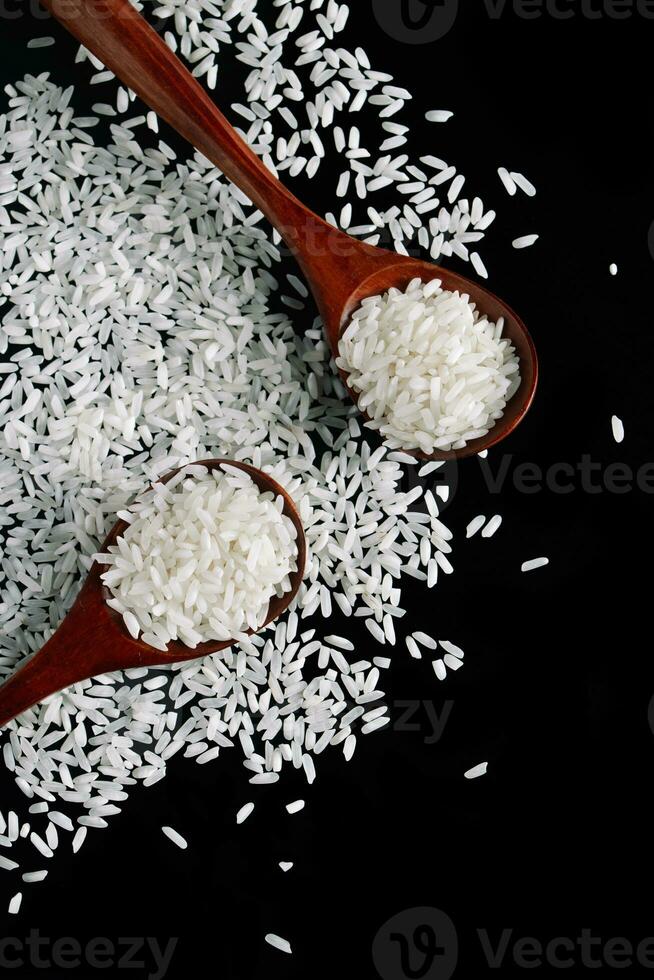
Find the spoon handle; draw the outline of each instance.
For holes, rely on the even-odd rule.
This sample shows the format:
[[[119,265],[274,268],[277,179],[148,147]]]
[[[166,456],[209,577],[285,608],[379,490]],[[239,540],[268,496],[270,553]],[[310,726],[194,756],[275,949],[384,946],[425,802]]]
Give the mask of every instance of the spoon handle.
[[[58,655],[64,651],[52,649],[50,645],[56,640],[57,633],[50,642],[10,676],[0,689],[0,728],[4,726],[28,709],[63,688],[81,679],[74,671],[62,670],[62,665],[57,664]]]
[[[243,191],[279,231],[294,252],[300,238],[305,237],[307,222],[310,229],[330,227],[300,202],[268,169],[224,117],[207,93],[155,31],[127,0],[43,0],[44,5],[62,25],[119,78]]]
[[[107,615],[105,605],[97,587],[93,570],[82,589],[73,607],[48,642],[9,677],[0,688],[0,727],[44,699],[73,684],[99,674],[116,669],[121,663],[130,662],[137,666],[129,640],[104,628],[104,620]],[[132,658],[126,661],[126,654]]]

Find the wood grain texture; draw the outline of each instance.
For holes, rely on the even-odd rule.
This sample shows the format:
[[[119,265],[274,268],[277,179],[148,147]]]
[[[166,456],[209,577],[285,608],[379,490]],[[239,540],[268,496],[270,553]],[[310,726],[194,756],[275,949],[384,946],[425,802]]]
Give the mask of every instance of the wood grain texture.
[[[147,667],[197,659],[229,647],[231,642],[211,642],[202,644],[193,650],[179,642],[172,642],[165,653],[131,637],[118,613],[107,605],[106,599],[111,595],[101,581],[101,574],[107,569],[96,562],[92,567],[79,595],[60,627],[42,649],[21,666],[0,689],[0,727],[4,725],[28,708],[70,685],[105,672],[133,667]],[[249,465],[228,460],[206,460],[196,463],[213,470],[227,463],[248,473],[262,492],[271,492],[284,498],[283,513],[292,521],[297,531],[298,569],[291,577],[291,590],[281,597],[271,600],[266,625],[279,617],[288,607],[296,596],[303,578],[306,561],[306,541],[301,520],[291,497],[267,474]],[[102,552],[117,541],[129,525],[120,520],[113,528],[102,547]],[[169,473],[158,482],[165,483],[176,474],[177,470]]]
[[[362,243],[330,225],[300,202],[264,165],[223,116],[205,90],[127,0],[42,0],[43,4],[80,41],[166,121],[235,183],[277,228],[297,260],[313,292],[332,351],[336,353],[341,332],[363,298],[383,292],[392,286],[403,287],[413,278],[441,278],[445,288],[469,294],[480,310],[494,320],[503,315],[506,321],[505,335],[512,340],[520,357],[521,383],[504,416],[485,437],[472,441],[463,449],[426,455],[408,449],[411,454],[426,459],[449,459],[474,455],[504,439],[524,417],[533,400],[539,375],[535,346],[522,320],[503,302],[479,284],[430,263],[412,259]],[[347,383],[347,376],[340,372],[350,395],[356,403],[357,397]]]

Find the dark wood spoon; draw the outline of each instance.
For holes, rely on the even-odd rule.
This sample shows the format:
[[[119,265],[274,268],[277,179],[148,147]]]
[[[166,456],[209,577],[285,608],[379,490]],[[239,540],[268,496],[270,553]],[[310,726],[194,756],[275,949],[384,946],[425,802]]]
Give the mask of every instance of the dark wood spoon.
[[[179,642],[172,642],[165,653],[131,637],[120,615],[107,604],[110,593],[100,578],[107,567],[95,562],[74,604],[57,630],[47,643],[10,677],[0,689],[0,727],[45,698],[77,682],[114,670],[162,665],[197,659],[228,648],[233,641],[203,643],[192,649]],[[291,575],[291,589],[281,597],[271,599],[266,625],[279,617],[289,606],[296,596],[303,578],[306,560],[306,540],[300,516],[289,494],[267,474],[247,464],[228,460],[207,460],[194,463],[213,471],[226,463],[248,473],[262,492],[271,492],[284,498],[283,512],[293,523],[297,532],[297,571]],[[123,535],[128,525],[124,520],[114,526],[102,547],[103,552]],[[180,470],[173,470],[157,482],[165,484]]]
[[[469,442],[464,449],[448,452],[438,451],[428,457],[416,451],[407,450],[419,458],[444,459],[474,455],[504,439],[519,424],[532,402],[537,384],[538,364],[534,345],[524,323],[503,301],[476,283],[437,266],[367,245],[332,227],[300,202],[266,167],[221,114],[211,98],[128,0],[41,0],[46,8],[96,57],[232,181],[248,196],[280,233],[302,269],[312,289],[332,351],[336,356],[340,335],[362,300],[394,286],[402,289],[416,276],[425,281],[439,277],[446,289],[468,294],[480,311],[495,322],[501,315],[505,320],[504,335],[513,342],[520,360],[521,383],[502,416],[486,436]],[[349,386],[345,372],[340,372],[348,391],[356,403],[359,396]]]

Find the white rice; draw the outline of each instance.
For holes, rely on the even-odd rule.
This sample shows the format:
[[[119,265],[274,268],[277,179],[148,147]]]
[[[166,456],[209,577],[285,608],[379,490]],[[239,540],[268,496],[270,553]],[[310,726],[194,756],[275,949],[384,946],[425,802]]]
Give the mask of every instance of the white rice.
[[[488,279],[488,271],[480,255],[476,252],[472,252],[470,255],[470,260],[477,275],[484,279]]]
[[[415,631],[412,635],[415,641],[424,647],[431,650],[435,650],[438,645],[437,641],[433,639],[430,635],[420,631]]]
[[[467,525],[466,532],[466,536],[468,539],[476,535],[484,526],[486,522],[486,517],[483,515],[478,515]]]
[[[282,871],[286,873],[291,870],[294,866],[294,862],[285,862],[281,861],[283,862],[279,862],[279,866]]]
[[[327,635],[324,640],[325,644],[335,647],[338,649],[350,652],[354,650],[354,644],[349,640],[343,637],[332,635]]]
[[[42,36],[44,37],[30,39],[27,44],[28,49],[39,49],[49,47],[55,44],[55,38],[51,36]]]
[[[428,455],[439,450],[459,449],[490,431],[519,385],[519,362],[512,345],[502,337],[503,322],[492,323],[480,315],[467,296],[445,290],[438,279],[426,284],[416,279],[403,291],[393,288],[383,295],[366,299],[354,314],[339,343],[338,366],[348,374],[349,383],[359,395],[359,408],[370,416],[369,427],[380,431],[390,447],[420,450]]]
[[[489,538],[493,536],[502,524],[502,519],[501,515],[494,515],[489,521],[487,525],[482,529],[482,538]]]
[[[92,115],[80,116],[64,62],[57,67],[59,81],[29,75],[9,88],[0,119],[0,500],[7,523],[0,533],[0,675],[6,676],[44,643],[69,609],[93,556],[112,524],[144,487],[172,469],[209,457],[233,458],[266,469],[295,498],[307,533],[307,577],[294,608],[273,628],[226,653],[156,672],[134,669],[87,680],[31,709],[3,732],[3,760],[29,807],[47,799],[69,815],[66,827],[39,808],[29,819],[11,817],[12,846],[34,859],[31,823],[48,855],[54,854],[44,828],[49,821],[72,836],[73,853],[121,811],[129,795],[166,778],[169,760],[181,753],[203,765],[236,744],[249,778],[271,781],[289,764],[311,775],[302,758],[342,744],[345,759],[353,757],[363,716],[340,710],[343,699],[384,697],[372,668],[387,669],[389,657],[376,657],[353,676],[348,652],[325,645],[319,619],[302,628],[302,617],[367,614],[385,640],[384,616],[402,617],[402,575],[433,584],[440,563],[421,554],[420,534],[428,530],[433,554],[452,567],[439,509],[450,487],[414,496],[404,488],[407,460],[370,447],[331,363],[319,320],[305,330],[305,313],[280,299],[287,268],[252,204],[199,154],[182,160],[159,138],[156,114],[133,115],[133,94],[110,81],[98,60],[81,50],[79,69],[104,87]],[[267,165],[291,182],[302,172],[336,184],[348,171],[352,226],[369,242],[387,235],[399,255],[419,247],[435,261],[455,255],[480,267],[479,251],[496,215],[476,197],[439,202],[437,190],[459,176],[447,160],[425,154],[403,122],[408,94],[375,68],[341,36],[349,14],[347,4],[265,5],[252,0],[194,6],[182,1],[166,22],[166,42],[193,62],[197,76],[215,89],[218,73],[246,66],[247,83],[239,94],[244,135]],[[353,114],[361,110],[366,122],[349,146]],[[294,43],[315,27],[314,52]],[[401,147],[380,149],[389,136],[407,140]],[[270,20],[288,39],[274,43]],[[428,506],[427,525],[412,515]],[[442,660],[433,668],[441,679],[447,674]],[[289,276],[293,297],[305,298]],[[111,126],[107,140],[94,135]]]
[[[422,655],[418,646],[413,636],[408,636],[406,639],[406,645],[409,652],[414,659],[421,659]]]
[[[183,850],[187,849],[188,844],[184,837],[172,828],[164,825],[161,829],[165,836],[170,840],[178,847]]]
[[[614,438],[617,443],[623,443],[625,435],[624,423],[618,416],[614,415],[611,420],[612,432]]]
[[[298,813],[304,808],[305,804],[304,800],[298,800],[286,805],[286,809],[288,813],[292,815]]]
[[[42,881],[46,878],[48,873],[47,870],[38,870],[40,871],[29,872],[22,874],[22,880],[26,883],[36,883]]]
[[[500,167],[498,170],[498,174],[503,184],[509,195],[514,196],[517,191],[517,186],[512,176],[506,168]]]
[[[512,244],[515,249],[522,249],[530,247],[538,241],[539,235],[535,234],[525,235],[514,240]]]
[[[435,122],[439,123],[446,122],[453,117],[454,113],[448,110],[431,110],[426,113],[425,118],[430,122]]]
[[[362,734],[368,734],[378,730],[390,723],[390,719],[387,717],[378,717],[364,724],[361,729]]]
[[[447,640],[440,640],[439,643],[441,648],[446,651],[448,655],[452,656],[459,660],[464,659],[464,651],[458,646]]]
[[[13,896],[9,903],[8,909],[8,913],[13,915],[18,914],[21,906],[22,900],[22,893],[19,892]]]
[[[470,780],[478,778],[487,774],[488,762],[483,762],[474,767],[469,770],[464,774],[465,778]]]
[[[41,855],[47,858],[53,858],[54,849],[36,833],[32,831],[29,835],[29,838],[34,847],[38,850]]]
[[[524,562],[521,567],[521,572],[527,572],[541,568],[547,566],[549,563],[549,559],[545,557],[541,557]]]
[[[260,492],[249,474],[228,465],[213,471],[195,465],[174,477],[169,486],[158,485],[132,508],[129,527],[107,553],[96,556],[98,561],[109,566],[101,578],[113,594],[109,604],[121,614],[131,635],[164,650],[173,639],[193,648],[204,642],[243,638],[248,630],[257,631],[268,617],[270,599],[291,590],[290,574],[297,570],[297,531],[291,520],[282,513],[283,498]]]
[[[255,805],[253,802],[249,802],[241,808],[238,812],[236,817],[236,821],[238,825],[242,824],[252,813],[254,811]]]
[[[384,630],[373,619],[367,618],[365,621],[365,625],[373,637],[380,643],[385,645],[386,637]]]
[[[435,471],[443,465],[441,461],[432,461],[422,466],[419,470],[417,474],[421,477],[425,477],[429,475]]]
[[[618,267],[616,263],[611,263],[609,267],[610,274],[615,277],[618,273]]]
[[[288,954],[292,954],[292,949],[288,941],[274,934],[267,934],[264,939],[268,944],[281,951]]]
[[[535,187],[532,182],[527,179],[524,175],[518,172],[510,172],[510,178],[518,189],[522,190],[527,196],[531,197],[535,196],[537,192]]]

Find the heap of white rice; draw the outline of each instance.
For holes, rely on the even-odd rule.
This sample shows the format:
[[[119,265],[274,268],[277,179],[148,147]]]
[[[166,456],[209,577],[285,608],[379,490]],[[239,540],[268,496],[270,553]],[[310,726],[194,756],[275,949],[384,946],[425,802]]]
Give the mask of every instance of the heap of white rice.
[[[394,644],[421,623],[405,626],[405,587],[428,590],[453,571],[452,533],[443,522],[453,470],[438,471],[439,485],[409,476],[413,459],[366,442],[357,413],[332,366],[320,322],[307,329],[306,287],[251,203],[198,153],[181,159],[157,133],[157,120],[87,52],[81,52],[95,105],[89,115],[64,57],[51,81],[26,52],[27,77],[8,88],[0,106],[0,613],[0,677],[6,677],[49,638],[66,613],[103,539],[129,501],[170,470],[204,458],[231,458],[266,470],[294,498],[307,538],[307,569],[296,607],[269,629],[219,654],[155,670],[137,667],[81,682],[27,711],[3,733],[2,757],[26,803],[0,815],[1,867],[11,890],[36,857],[76,851],[126,807],[129,796],[164,779],[175,756],[219,766],[236,754],[254,786],[279,781],[291,767],[313,782],[321,753],[333,750],[351,760],[363,737],[390,723],[384,695]],[[478,271],[480,243],[496,217],[448,161],[432,155],[411,130],[410,93],[369,60],[356,35],[346,29],[348,5],[331,0],[267,3],[262,0],[186,0],[166,5],[144,0],[145,13],[166,18],[165,39],[212,89],[223,72],[242,101],[232,105],[248,143],[292,185],[300,173],[319,180],[345,202],[328,220],[373,244],[390,244],[399,253],[469,260]],[[433,640],[426,650],[439,680],[463,666],[460,648]],[[372,640],[354,650],[351,616],[363,621]],[[435,473],[431,463],[418,476]]]
[[[419,450],[427,454],[463,448],[468,442],[486,435],[503,413],[507,403],[519,386],[519,362],[511,342],[502,338],[503,320],[493,323],[479,313],[467,295],[444,290],[439,278],[427,283],[415,278],[404,291],[396,288],[364,300],[341,337],[337,365],[349,374],[349,383],[359,395],[359,407],[370,416],[370,427],[379,430],[392,448]]]
[[[188,466],[165,485],[157,483],[146,500],[134,507],[133,520],[122,537],[97,560],[111,567],[101,577],[114,596],[107,603],[121,614],[130,634],[163,651],[176,639],[193,649],[202,642],[244,639],[248,630],[257,631],[267,620],[270,600],[291,590],[290,574],[297,569],[297,531],[291,520],[283,514],[284,497],[261,492],[248,473],[229,465],[211,472],[202,466]]]

